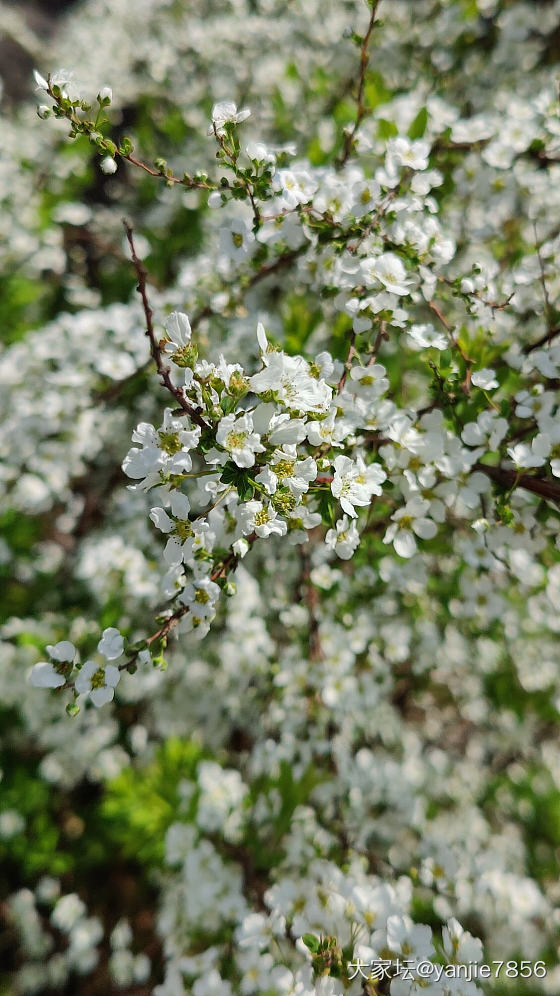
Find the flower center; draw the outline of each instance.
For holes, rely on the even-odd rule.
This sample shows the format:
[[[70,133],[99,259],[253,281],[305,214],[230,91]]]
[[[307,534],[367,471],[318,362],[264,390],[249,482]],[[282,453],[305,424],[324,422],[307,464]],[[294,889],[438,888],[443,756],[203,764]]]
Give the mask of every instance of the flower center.
[[[242,447],[247,437],[247,433],[232,431],[227,434],[225,441],[225,447],[228,449],[236,449]]]
[[[176,521],[173,532],[183,541],[189,538],[193,535],[193,530],[191,525],[189,521]]]
[[[105,672],[102,666],[92,675],[90,681],[92,690],[98,689],[104,687],[105,683]]]
[[[166,432],[160,430],[158,434],[161,448],[169,455],[173,455],[180,451],[182,447],[182,445],[179,439],[178,433]]]
[[[295,461],[291,461],[288,459],[282,459],[273,465],[274,472],[279,479],[284,479],[293,476],[293,473],[295,465]]]

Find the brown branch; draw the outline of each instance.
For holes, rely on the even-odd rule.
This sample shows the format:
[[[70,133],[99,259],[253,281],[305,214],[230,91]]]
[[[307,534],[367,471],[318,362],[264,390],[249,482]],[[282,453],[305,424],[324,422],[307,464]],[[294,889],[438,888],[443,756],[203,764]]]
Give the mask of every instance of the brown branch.
[[[370,356],[368,360],[367,366],[371,366],[375,364],[382,341],[389,338],[386,329],[387,324],[386,321],[381,321],[379,327],[378,333],[374,342]]]
[[[543,293],[544,307],[544,315],[546,323],[547,333],[549,336],[552,328],[552,311],[547,287],[545,270],[541,252],[541,246],[539,245],[536,221],[533,220],[533,226],[535,237],[535,242],[536,250],[539,266],[540,281]]]
[[[439,306],[433,300],[427,303],[430,308],[436,315],[439,320],[448,333],[451,334],[454,328],[448,321],[445,317]]]
[[[190,189],[200,189],[213,191],[217,189],[217,185],[200,180],[199,182],[186,174],[182,177],[175,176],[172,171],[154,170],[145,163],[129,154],[123,154],[117,148],[116,155],[149,174],[150,176],[162,179],[171,184],[179,184]]]
[[[532,343],[525,345],[522,350],[523,354],[528,355],[535,350],[541,347],[541,346],[549,344],[555,338],[560,334],[560,326],[551,329],[538,339]]]
[[[509,490],[517,487],[521,488],[560,505],[560,485],[553,481],[524,474],[519,475],[516,471],[505,468],[485,465],[477,462],[473,465],[473,470],[484,474],[496,483]],[[334,475],[327,474],[318,476],[314,483],[320,485],[331,484]]]
[[[138,280],[137,288],[141,298],[146,320],[146,332],[150,345],[150,351],[162,383],[177,401],[180,407],[201,429],[206,430],[210,427],[200,414],[186,399],[182,388],[175,386],[171,379],[169,367],[165,365],[153,325],[153,314],[147,295],[147,273],[145,268],[137,255],[133,237],[133,231],[127,220],[123,219],[124,226]]]
[[[428,304],[443,326],[448,334],[450,345],[458,350],[466,366],[466,376],[464,385],[465,393],[470,394],[470,367],[471,359],[465,353],[458,342],[456,337],[453,335],[454,327],[448,321],[435,301],[431,300]]]
[[[490,466],[476,462],[472,470],[483,473],[493,481],[506,489],[511,490],[518,487],[531,492],[560,506],[560,485],[551,480],[535,477],[525,474],[519,474],[515,471],[506,468]]]
[[[349,347],[343,371],[337,386],[337,393],[341,392],[345,384],[347,377],[352,365],[352,359],[356,352],[355,346],[356,334],[353,330],[351,333]]]
[[[371,0],[371,12],[367,30],[362,40],[360,52],[360,71],[357,98],[357,111],[355,120],[352,128],[346,135],[342,153],[338,161],[339,168],[345,165],[351,153],[356,133],[365,115],[364,96],[366,74],[370,56],[369,49],[369,45],[373,30],[377,12],[380,0]]]
[[[290,264],[307,250],[308,244],[303,244],[302,246],[281,255],[272,263],[263,266],[252,275],[246,286],[245,291],[250,289],[270,275]],[[113,400],[118,397],[122,388],[126,386],[149,368],[151,360],[148,360],[130,374],[120,380],[114,381],[105,388],[92,393],[94,400],[104,402]],[[193,332],[204,319],[218,313],[208,304],[199,309],[194,315],[190,322]]]
[[[317,615],[317,610],[319,602],[318,592],[310,580],[311,568],[311,559],[309,550],[304,546],[300,548],[301,571],[295,594],[295,602],[303,601],[307,607],[308,617],[308,652],[310,662],[319,660],[322,655],[322,651],[320,639],[319,623]]]
[[[176,627],[180,621],[190,610],[190,605],[182,605],[173,612],[155,632],[145,639],[143,649],[147,648],[159,640],[166,641],[169,634]],[[222,578],[227,577],[228,573],[236,568],[238,563],[238,557],[232,550],[223,560],[216,565],[210,576],[210,580],[214,582]],[[127,661],[119,665],[119,670],[126,670],[130,665],[135,663],[141,651],[137,650]],[[252,544],[257,537],[256,533],[251,533],[247,538],[248,543]]]

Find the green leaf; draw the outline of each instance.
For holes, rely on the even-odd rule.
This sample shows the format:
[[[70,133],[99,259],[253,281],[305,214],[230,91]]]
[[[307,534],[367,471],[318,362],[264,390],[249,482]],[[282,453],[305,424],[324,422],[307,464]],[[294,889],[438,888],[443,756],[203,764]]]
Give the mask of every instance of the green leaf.
[[[413,140],[419,139],[423,137],[426,130],[428,119],[428,114],[427,109],[424,105],[420,110],[412,122],[407,133],[409,138]]]
[[[318,953],[320,946],[320,940],[314,934],[307,933],[302,936],[302,940],[308,949],[314,954]]]
[[[248,471],[239,468],[230,461],[224,467],[222,472],[221,479],[222,483],[227,484],[232,484],[237,489],[239,496],[242,501],[248,501],[254,496],[255,490],[255,483],[249,475]]]
[[[398,135],[398,127],[393,121],[381,118],[378,121],[378,134],[381,139],[388,139]]]

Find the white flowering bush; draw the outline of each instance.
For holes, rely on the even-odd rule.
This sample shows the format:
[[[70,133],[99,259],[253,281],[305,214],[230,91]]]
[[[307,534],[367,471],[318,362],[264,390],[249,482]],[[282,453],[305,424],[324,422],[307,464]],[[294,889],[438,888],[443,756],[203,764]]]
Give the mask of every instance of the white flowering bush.
[[[23,9],[0,3],[0,23],[30,82],[26,90],[6,69],[2,106],[0,289],[4,349],[0,362],[0,514],[2,742],[0,812],[0,874],[3,924],[0,992],[220,996],[543,996],[560,986],[558,875],[560,868],[560,538],[560,192],[558,0],[219,0],[215,3],[87,0],[57,16],[48,41]]]

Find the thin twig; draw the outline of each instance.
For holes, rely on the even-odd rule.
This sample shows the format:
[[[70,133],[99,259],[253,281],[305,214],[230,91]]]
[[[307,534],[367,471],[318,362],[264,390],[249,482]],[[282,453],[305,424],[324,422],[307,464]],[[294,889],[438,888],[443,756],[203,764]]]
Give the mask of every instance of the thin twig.
[[[364,96],[366,74],[370,56],[369,49],[369,45],[373,30],[377,12],[380,0],[372,0],[370,17],[368,27],[366,33],[363,37],[360,52],[360,71],[357,98],[357,111],[355,120],[352,128],[346,135],[343,149],[337,165],[341,167],[345,165],[351,153],[356,133],[365,115]]]
[[[533,226],[535,237],[535,245],[539,266],[540,276],[540,280],[543,292],[544,306],[544,313],[547,331],[547,335],[550,335],[552,327],[552,311],[546,281],[545,271],[541,251],[541,246],[539,245],[536,221],[533,220]]]
[[[301,572],[296,592],[297,600],[304,601],[308,611],[308,653],[310,662],[320,660],[322,653],[320,638],[319,621],[317,615],[317,611],[319,600],[317,591],[311,581],[311,559],[309,550],[303,545],[300,549]]]
[[[355,346],[356,336],[356,332],[352,331],[351,334],[349,347],[343,371],[337,386],[337,392],[340,393],[344,387],[347,377],[352,365],[352,360],[356,352]]]
[[[159,343],[157,339],[153,325],[153,314],[147,295],[147,272],[136,252],[133,235],[133,231],[129,223],[123,218],[124,226],[138,280],[138,291],[141,297],[146,321],[146,332],[150,345],[150,351],[163,385],[174,397],[182,410],[189,415],[192,421],[205,431],[211,428],[200,414],[186,399],[182,388],[175,386],[171,379],[169,367],[165,365]]]
[[[190,189],[200,189],[213,191],[217,189],[217,184],[199,180],[195,180],[191,177],[186,176],[180,177],[174,175],[172,171],[155,170],[142,161],[134,157],[130,154],[123,154],[117,149],[116,154],[127,161],[131,164],[143,170],[151,176],[165,180],[168,184],[179,184]]]
[[[509,490],[517,487],[521,488],[560,505],[560,485],[552,481],[524,474],[506,468],[490,466],[476,462],[473,469],[484,474],[496,483]]]
[[[526,355],[528,355],[535,350],[549,343],[560,334],[560,325],[547,332],[537,340],[523,347],[522,352]]]
[[[297,248],[281,255],[275,260],[262,266],[252,275],[242,293],[236,300],[240,299],[246,291],[251,289],[262,280],[293,262],[308,249],[307,243]],[[117,381],[113,381],[109,386],[94,393],[94,400],[99,401],[111,401],[118,397],[121,390],[149,368],[151,359],[144,363],[131,374]],[[203,320],[215,314],[219,314],[208,304],[201,308],[195,313],[190,321],[191,328],[193,333]]]

